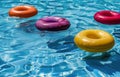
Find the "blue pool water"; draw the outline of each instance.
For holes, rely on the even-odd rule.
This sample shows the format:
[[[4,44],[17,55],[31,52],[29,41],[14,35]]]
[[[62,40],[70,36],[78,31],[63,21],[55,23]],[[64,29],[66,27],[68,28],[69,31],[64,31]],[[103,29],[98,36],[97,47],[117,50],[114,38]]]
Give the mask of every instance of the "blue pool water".
[[[98,11],[103,10],[111,10],[115,11],[120,12],[120,1],[118,0],[0,0],[0,77],[119,77],[120,75],[120,66],[119,68],[120,62],[120,42],[119,44],[120,38],[120,25],[112,25],[112,26],[101,24],[97,22],[93,19],[93,15]],[[116,43],[113,49],[109,50],[109,54],[111,54],[100,58],[98,57],[87,59],[81,59],[88,53],[86,53],[75,46],[73,40],[74,37],[79,31],[87,29],[99,29],[104,30],[110,33],[114,36]],[[50,31],[40,31],[35,28],[34,23],[40,18],[44,17],[45,16],[60,16],[66,18],[71,22],[71,27],[67,30],[54,32]],[[30,5],[35,6],[38,10],[39,11],[37,15],[33,17],[25,19],[12,18],[8,16],[8,12],[11,7],[18,6],[19,5]]]

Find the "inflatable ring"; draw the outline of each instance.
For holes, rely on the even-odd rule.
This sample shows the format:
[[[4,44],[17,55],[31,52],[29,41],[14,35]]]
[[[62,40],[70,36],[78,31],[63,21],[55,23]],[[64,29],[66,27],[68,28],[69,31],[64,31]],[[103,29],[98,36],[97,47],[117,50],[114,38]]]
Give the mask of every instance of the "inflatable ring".
[[[37,14],[37,12],[38,12],[36,8],[32,6],[18,6],[11,8],[9,11],[9,16],[18,17],[22,18],[26,18],[31,17]]]
[[[94,19],[99,22],[105,24],[120,24],[120,13],[112,11],[106,10],[101,11],[97,12],[94,16]]]
[[[90,52],[102,52],[106,51],[110,49],[114,46],[114,38],[108,33],[104,31],[100,30],[88,29],[90,30],[84,30],[80,32],[75,36],[74,41],[77,46],[82,49]]]
[[[40,30],[44,30],[53,31],[65,30],[65,29],[69,28],[70,24],[70,23],[67,19],[59,17],[55,17],[51,16],[52,17],[46,17],[42,18],[37,21],[35,26]]]

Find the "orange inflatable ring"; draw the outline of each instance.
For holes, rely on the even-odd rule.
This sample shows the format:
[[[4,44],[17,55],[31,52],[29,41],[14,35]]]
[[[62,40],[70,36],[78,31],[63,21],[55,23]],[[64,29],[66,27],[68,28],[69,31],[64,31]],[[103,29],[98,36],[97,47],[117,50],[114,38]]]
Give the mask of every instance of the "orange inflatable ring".
[[[37,14],[37,12],[38,12],[36,8],[32,6],[24,5],[26,6],[18,6],[14,7],[9,10],[9,16],[15,17],[26,18],[31,17]]]

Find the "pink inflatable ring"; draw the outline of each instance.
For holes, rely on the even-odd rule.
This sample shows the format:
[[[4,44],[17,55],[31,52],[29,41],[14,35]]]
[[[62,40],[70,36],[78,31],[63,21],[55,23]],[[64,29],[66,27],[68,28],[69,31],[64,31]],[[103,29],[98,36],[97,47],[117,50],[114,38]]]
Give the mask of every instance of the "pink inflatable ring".
[[[112,11],[106,10],[101,11],[97,12],[94,16],[94,19],[99,22],[105,24],[120,24],[120,13]]]
[[[54,31],[64,30],[68,28],[69,28],[70,24],[70,23],[67,19],[59,17],[55,17],[51,16],[53,17],[45,17],[38,20],[35,25],[39,30],[43,30]]]

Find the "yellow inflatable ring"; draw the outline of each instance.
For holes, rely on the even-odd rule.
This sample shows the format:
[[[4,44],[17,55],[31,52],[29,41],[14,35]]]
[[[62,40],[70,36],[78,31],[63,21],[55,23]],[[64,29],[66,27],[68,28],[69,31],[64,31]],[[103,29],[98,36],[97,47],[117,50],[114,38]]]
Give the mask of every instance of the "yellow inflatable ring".
[[[77,46],[82,49],[90,52],[102,52],[106,51],[110,49],[114,46],[114,39],[110,33],[109,35],[109,33],[102,30],[88,29],[89,30],[84,30],[80,32],[75,36],[74,41]]]

